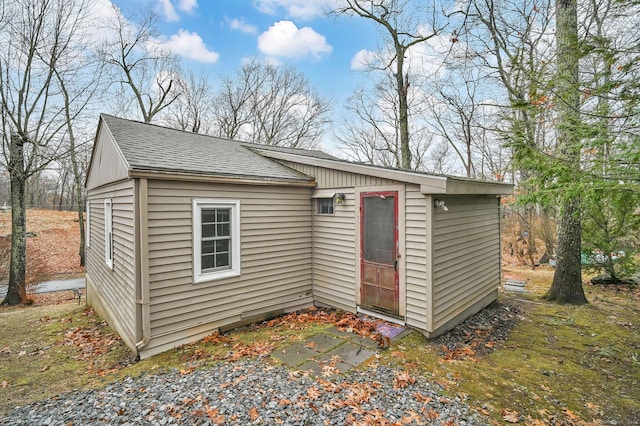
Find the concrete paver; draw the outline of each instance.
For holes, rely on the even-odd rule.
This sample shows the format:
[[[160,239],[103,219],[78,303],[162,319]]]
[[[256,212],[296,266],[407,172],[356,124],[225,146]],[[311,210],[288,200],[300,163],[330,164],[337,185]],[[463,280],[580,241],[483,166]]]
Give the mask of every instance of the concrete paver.
[[[377,353],[376,351],[357,344],[353,342],[349,341],[322,355],[319,359],[320,360],[330,359],[334,357],[337,357],[345,363],[354,367],[364,362]]]
[[[326,352],[335,348],[345,343],[345,339],[337,337],[337,336],[321,333],[313,336],[307,340],[306,347],[319,353]]]
[[[376,354],[379,349],[377,343],[369,338],[360,336],[352,332],[340,331],[334,326],[309,338],[305,342],[292,344],[281,351],[276,352],[270,355],[289,367],[312,372],[311,373],[317,375],[330,375],[345,372],[363,363]],[[400,329],[405,329],[394,325],[392,340],[401,337]]]
[[[308,348],[302,343],[296,343],[280,351],[274,352],[270,355],[285,364],[291,367],[296,367],[313,357],[319,355],[319,352],[313,350]]]

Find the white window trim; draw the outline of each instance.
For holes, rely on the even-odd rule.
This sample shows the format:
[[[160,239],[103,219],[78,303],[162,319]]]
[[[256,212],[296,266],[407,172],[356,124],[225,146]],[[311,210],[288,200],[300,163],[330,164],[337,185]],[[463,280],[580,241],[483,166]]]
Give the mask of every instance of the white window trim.
[[[241,271],[240,252],[240,200],[218,199],[194,199],[192,215],[193,221],[193,275],[194,283],[198,283],[239,276]],[[230,208],[231,212],[230,216],[231,222],[231,264],[229,269],[204,273],[201,272],[201,223],[202,219],[201,210],[204,208]]]
[[[114,250],[113,227],[112,199],[104,199],[104,217],[105,239],[105,263],[110,269],[114,269]]]
[[[327,216],[334,216],[335,214],[335,202],[332,195],[329,197],[322,197],[314,198],[314,201],[315,205],[314,210],[316,215]],[[330,200],[331,204],[331,213],[324,213],[320,212],[319,206],[320,200]]]
[[[87,200],[86,203],[86,210],[85,231],[85,246],[86,248],[90,247],[91,236],[91,232],[90,221],[91,220],[90,209],[91,205],[89,200]]]

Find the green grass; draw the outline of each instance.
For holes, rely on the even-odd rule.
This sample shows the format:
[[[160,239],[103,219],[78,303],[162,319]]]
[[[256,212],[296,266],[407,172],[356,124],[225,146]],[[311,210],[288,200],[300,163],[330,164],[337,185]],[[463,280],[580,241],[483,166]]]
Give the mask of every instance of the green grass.
[[[500,303],[519,305],[524,313],[504,343],[496,346],[486,355],[473,354],[461,360],[451,360],[443,358],[439,347],[415,331],[382,352],[380,358],[372,361],[394,365],[441,384],[449,395],[463,397],[473,407],[501,424],[507,415],[519,415],[522,424],[588,424],[615,420],[620,424],[637,424],[640,418],[640,400],[637,396],[640,388],[640,296],[638,290],[619,290],[615,287],[584,286],[591,304],[576,307],[545,302],[540,298],[552,280],[550,270],[510,271],[529,281],[527,287],[534,292],[526,295],[501,294]],[[257,354],[280,349],[297,341],[302,341],[328,328],[331,324],[315,322],[258,327],[251,326],[229,333],[222,339],[198,342],[134,363],[127,348],[114,338],[113,332],[98,318],[71,304],[24,308],[0,308],[0,413],[19,405],[72,390],[99,387],[127,376],[152,374],[175,369],[185,371],[222,362],[237,353]],[[85,336],[75,341],[84,345],[68,344],[74,336]],[[83,348],[89,355],[82,360]]]
[[[75,388],[99,386],[105,383],[106,373],[117,365],[124,365],[132,357],[119,341],[115,340],[106,353],[94,356],[89,360],[76,359],[82,354],[80,347],[65,344],[65,334],[72,330],[93,330],[103,336],[115,337],[98,317],[87,315],[77,304],[68,303],[64,304],[26,308],[1,308],[0,313],[0,321],[3,325],[0,329],[0,412],[39,399],[59,394]]]
[[[449,394],[466,397],[472,406],[500,421],[504,413],[516,412],[525,423],[594,423],[614,420],[621,424],[638,424],[640,420],[640,368],[639,301],[637,292],[620,292],[615,289],[584,286],[591,304],[582,306],[557,305],[542,301],[539,293],[517,298],[512,295],[501,295],[501,303],[521,303],[527,311],[526,317],[515,326],[506,342],[487,355],[462,360],[446,361],[437,355],[438,349],[415,333],[399,342],[383,358],[384,362],[408,366],[441,383]],[[399,364],[392,351],[402,352],[406,357]]]

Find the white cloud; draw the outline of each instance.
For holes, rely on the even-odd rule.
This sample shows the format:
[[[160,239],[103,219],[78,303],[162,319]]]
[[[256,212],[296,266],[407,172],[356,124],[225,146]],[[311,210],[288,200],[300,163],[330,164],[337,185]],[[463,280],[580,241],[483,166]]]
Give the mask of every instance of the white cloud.
[[[378,61],[379,56],[377,52],[364,49],[362,49],[353,56],[351,60],[351,65],[350,69],[353,70],[360,71],[369,69],[370,65]]]
[[[248,34],[257,34],[257,27],[251,24],[244,22],[244,20],[240,20],[235,18],[229,21],[229,25],[231,29],[242,32]]]
[[[168,0],[157,0],[158,7],[162,13],[165,17],[167,21],[172,22],[179,21],[180,18],[178,14],[177,9],[183,12],[190,13],[196,8],[198,7],[198,0],[180,0],[176,1]]]
[[[219,55],[217,52],[212,51],[207,48],[202,38],[197,33],[193,33],[186,30],[180,29],[177,33],[173,35],[167,40],[161,43],[163,47],[168,49],[175,54],[200,62],[213,63],[217,62]]]
[[[450,59],[460,57],[464,57],[464,47],[460,42],[452,43],[450,35],[444,34],[435,36],[424,42],[412,46],[405,54],[405,65],[406,69],[411,69],[414,74],[425,76],[442,75],[447,72],[447,67],[443,65],[443,60],[448,57]],[[351,70],[369,70],[373,68],[384,67],[391,62],[395,62],[393,52],[393,46],[388,46],[384,52],[372,51],[363,49],[357,52],[351,59]]]
[[[335,8],[340,0],[257,0],[253,3],[257,9],[263,13],[271,15],[277,15],[282,9],[289,17],[298,19],[309,20],[322,16],[327,11]]]
[[[178,8],[183,11],[189,13],[191,12],[198,7],[198,1],[196,0],[179,0],[178,4]]]
[[[91,3],[89,7],[86,10],[89,20],[96,23],[95,27],[87,33],[89,43],[97,46],[104,42],[115,42],[117,39],[117,35],[112,23],[117,21],[119,17],[125,21],[128,22],[121,14],[120,9],[115,6],[110,0],[98,0]]]
[[[326,38],[309,27],[304,27],[300,29],[291,21],[280,21],[275,23],[265,32],[258,37],[258,46],[261,52],[267,55],[291,58],[302,58],[308,56],[318,59],[323,55],[332,51],[332,47],[326,43]]]
[[[174,6],[170,0],[158,0],[158,6],[168,21],[172,22],[180,20],[176,10]]]

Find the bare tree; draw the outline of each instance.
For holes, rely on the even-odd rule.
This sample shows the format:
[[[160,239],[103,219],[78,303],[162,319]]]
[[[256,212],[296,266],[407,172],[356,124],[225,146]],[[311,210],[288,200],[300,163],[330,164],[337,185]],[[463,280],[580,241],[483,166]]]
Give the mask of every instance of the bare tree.
[[[59,91],[55,75],[56,71],[68,65],[67,58],[74,45],[79,29],[78,11],[87,6],[81,1],[55,0],[14,0],[5,5],[5,18],[3,31],[6,35],[0,48],[0,100],[2,108],[2,136],[5,165],[10,175],[12,219],[12,243],[8,293],[2,303],[12,305],[21,304],[25,300],[26,250],[26,216],[25,203],[27,179],[42,170],[60,154],[60,142],[66,125],[63,109],[58,101]]]
[[[66,139],[68,143],[68,152],[69,168],[65,171],[71,171],[73,179],[73,192],[78,218],[80,237],[79,253],[80,265],[85,266],[85,242],[83,177],[85,176],[78,154],[83,145],[88,144],[90,139],[86,138],[84,142],[77,142],[77,128],[78,118],[85,109],[94,96],[99,87],[101,68],[94,66],[89,67],[90,63],[85,55],[76,55],[71,58],[76,65],[69,73],[63,73],[58,70],[54,71],[61,93],[64,110],[64,117],[66,125]],[[82,75],[82,69],[90,69],[95,72],[92,76]],[[83,58],[85,67],[76,66],[83,63]]]
[[[394,77],[387,73],[379,83],[371,90],[358,89],[347,101],[345,107],[347,114],[336,133],[336,137],[341,143],[343,152],[353,160],[389,167],[403,168],[399,120],[398,99],[388,80]],[[425,170],[429,168],[426,157],[433,137],[421,121],[413,119],[409,121],[411,158],[410,169],[419,170]],[[417,104],[420,98],[416,96],[409,96],[408,100],[410,107],[413,98]]]
[[[469,13],[472,27],[468,34],[478,60],[490,78],[497,82],[503,90],[508,102],[503,108],[504,114],[510,125],[503,134],[508,143],[533,148],[549,142],[540,138],[543,127],[538,125],[545,122],[551,99],[548,86],[553,71],[552,62],[554,53],[551,30],[553,11],[551,0],[535,1],[531,0],[519,1],[472,0]],[[526,178],[530,171],[524,169],[519,172]]]
[[[233,78],[224,78],[221,90],[215,97],[215,133],[219,136],[262,144],[303,148],[311,148],[317,146],[321,135],[328,120],[329,104],[321,98],[310,85],[307,79],[293,68],[285,66],[281,67],[254,61],[244,65]]]
[[[178,129],[198,133],[208,134],[212,132],[213,118],[213,110],[215,106],[213,98],[213,90],[205,74],[197,74],[193,72],[187,72],[185,75],[176,77],[176,82],[180,96],[170,107],[165,110],[164,120],[172,126]]]
[[[157,41],[157,16],[152,9],[143,10],[134,24],[126,19],[119,9],[114,5],[115,12],[112,19],[107,24],[107,28],[115,31],[114,37],[106,41],[99,49],[100,57],[113,73],[114,81],[118,83],[119,100],[129,90],[144,122],[150,122],[162,111],[177,100],[180,95],[177,79],[179,74],[178,59],[160,45]]]
[[[252,72],[253,67],[248,66],[244,66],[238,71],[234,77],[225,76],[221,78],[221,87],[215,96],[214,101],[215,107],[213,112],[214,116],[214,122],[215,134],[230,139],[236,139],[243,128],[249,125],[251,118],[251,111],[250,100],[252,91],[251,87],[259,86],[259,81],[254,82],[250,79],[258,76]]]
[[[438,36],[448,26],[443,9],[439,10],[435,2],[429,7],[422,5],[422,2],[414,2],[406,0],[345,0],[346,5],[335,9],[334,13],[338,15],[355,15],[375,22],[383,31],[387,43],[385,47],[386,52],[380,52],[378,64],[371,64],[372,69],[385,70],[391,70],[394,78],[394,88],[397,98],[396,104],[398,117],[401,163],[402,168],[410,169],[412,162],[412,150],[410,144],[409,104],[408,95],[411,82],[411,74],[405,61],[410,48]]]

